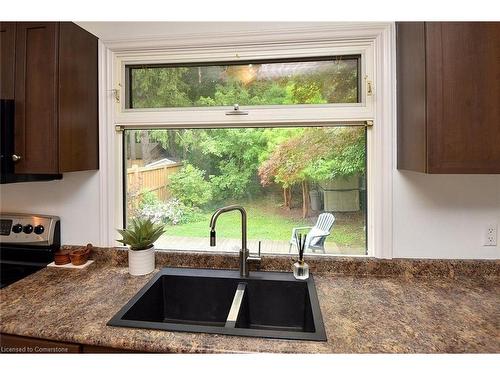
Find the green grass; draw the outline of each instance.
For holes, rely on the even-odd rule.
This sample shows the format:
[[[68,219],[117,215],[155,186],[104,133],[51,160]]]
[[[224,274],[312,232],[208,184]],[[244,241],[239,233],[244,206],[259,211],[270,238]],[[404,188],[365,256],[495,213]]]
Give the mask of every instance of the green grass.
[[[265,207],[265,202],[259,204],[253,203],[245,203],[244,205],[248,215],[247,219],[248,235],[248,239],[284,240],[289,241],[293,227],[311,226],[315,224],[309,219],[298,219],[285,216],[286,210],[281,214],[273,212]],[[356,222],[342,222],[338,221],[334,226],[332,234],[327,238],[327,242],[334,242],[340,246],[359,247],[364,247],[365,240],[365,236],[362,223]],[[209,233],[209,224],[211,216],[213,212],[205,212],[201,221],[175,225],[167,225],[166,232],[166,236],[199,237],[208,237]],[[230,212],[222,215],[218,218],[217,225],[217,236],[220,238],[241,238],[241,221],[239,212]]]

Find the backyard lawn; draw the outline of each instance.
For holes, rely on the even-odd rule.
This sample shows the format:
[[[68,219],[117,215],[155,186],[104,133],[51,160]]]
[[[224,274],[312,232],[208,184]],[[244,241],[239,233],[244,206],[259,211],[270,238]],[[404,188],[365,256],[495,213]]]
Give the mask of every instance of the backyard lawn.
[[[290,239],[292,228],[315,225],[316,217],[305,219],[294,217],[293,212],[279,208],[274,209],[264,202],[247,202],[242,205],[247,209],[248,239],[282,240],[286,241]],[[331,242],[335,243],[340,247],[346,247],[365,248],[365,235],[363,221],[356,218],[352,219],[349,215],[339,213],[331,234],[327,239],[327,243]],[[167,225],[166,236],[193,237],[209,237],[209,224],[213,211],[203,213],[202,220],[185,224]],[[217,238],[241,238],[241,224],[239,212],[230,212],[220,216],[217,222]]]

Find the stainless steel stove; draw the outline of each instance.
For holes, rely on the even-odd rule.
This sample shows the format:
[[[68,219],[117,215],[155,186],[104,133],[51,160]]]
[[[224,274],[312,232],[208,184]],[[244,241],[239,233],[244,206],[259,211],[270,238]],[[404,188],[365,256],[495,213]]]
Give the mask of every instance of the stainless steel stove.
[[[1,281],[0,288],[3,288],[45,267],[54,260],[54,254],[60,247],[60,217],[47,215],[27,214],[0,213],[0,277]]]

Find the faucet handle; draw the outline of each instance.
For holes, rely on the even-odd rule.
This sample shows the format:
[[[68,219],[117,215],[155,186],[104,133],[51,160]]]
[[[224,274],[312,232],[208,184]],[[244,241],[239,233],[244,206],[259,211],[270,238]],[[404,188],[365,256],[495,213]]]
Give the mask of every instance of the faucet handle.
[[[258,252],[257,256],[249,254],[249,255],[247,259],[253,261],[260,261],[261,259],[261,241],[259,241],[258,244]]]

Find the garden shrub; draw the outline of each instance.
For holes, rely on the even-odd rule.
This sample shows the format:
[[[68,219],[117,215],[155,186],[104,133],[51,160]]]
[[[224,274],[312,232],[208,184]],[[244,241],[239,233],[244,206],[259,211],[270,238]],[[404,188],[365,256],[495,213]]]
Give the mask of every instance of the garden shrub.
[[[204,178],[205,174],[205,171],[199,169],[190,164],[186,164],[182,169],[170,177],[170,182],[168,186],[172,194],[176,198],[186,206],[191,207],[201,207],[207,203],[212,199],[212,191],[211,184]]]
[[[154,205],[160,203],[161,203],[159,199],[155,193],[151,191],[145,190],[144,190],[140,193],[140,197],[139,208],[141,209],[145,206],[150,205]]]

